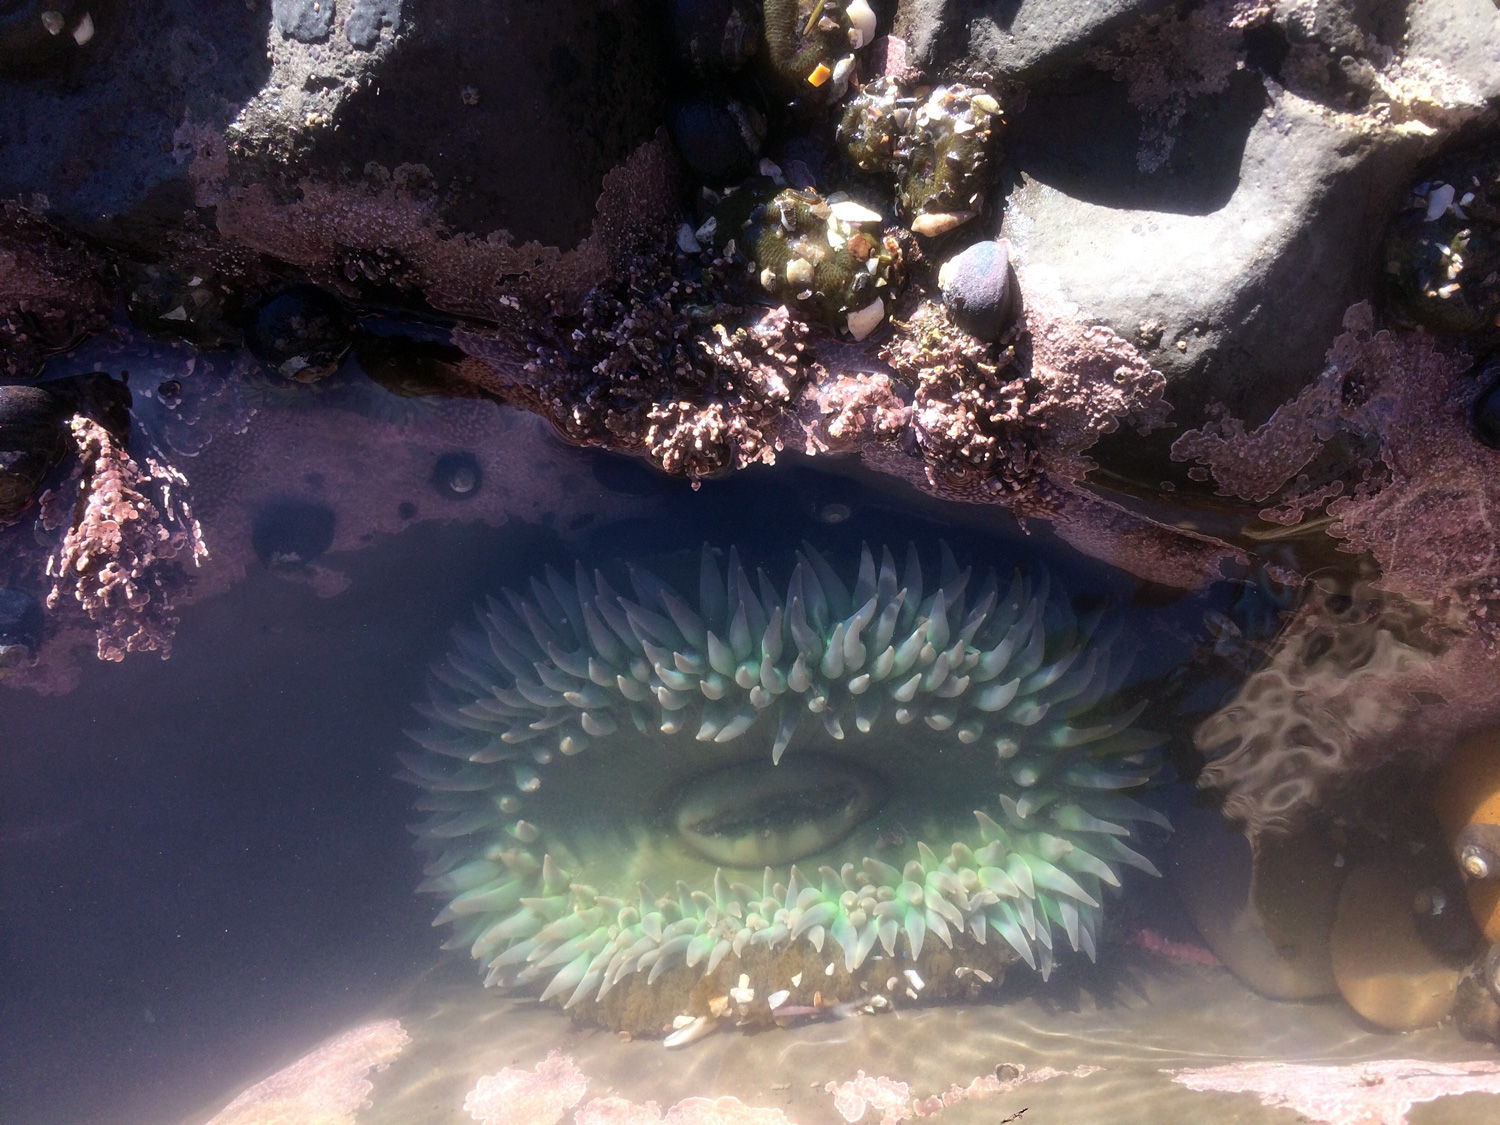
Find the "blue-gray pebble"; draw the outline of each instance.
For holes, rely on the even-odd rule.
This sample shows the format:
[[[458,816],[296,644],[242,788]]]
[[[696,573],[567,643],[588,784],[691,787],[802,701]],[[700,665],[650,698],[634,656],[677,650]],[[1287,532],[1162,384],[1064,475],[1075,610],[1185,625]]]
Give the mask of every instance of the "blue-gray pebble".
[[[998,338],[1011,318],[1012,308],[1009,261],[1005,247],[1000,242],[986,241],[968,247],[944,264],[939,275],[943,296],[958,326],[975,337],[988,342]]]

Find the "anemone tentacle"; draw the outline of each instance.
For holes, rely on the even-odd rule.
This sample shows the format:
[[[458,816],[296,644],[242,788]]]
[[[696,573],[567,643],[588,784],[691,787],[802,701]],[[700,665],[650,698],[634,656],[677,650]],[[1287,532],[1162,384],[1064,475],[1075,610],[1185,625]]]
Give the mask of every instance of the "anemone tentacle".
[[[1157,874],[1149,859],[1127,844],[1143,822],[1167,828],[1161,815],[1125,794],[1148,783],[1158,765],[1154,738],[1131,726],[1141,709],[1106,710],[1129,665],[1115,639],[1051,594],[1045,573],[1015,575],[1003,593],[993,571],[978,582],[944,548],[939,582],[929,588],[914,548],[900,572],[889,549],[864,549],[851,584],[809,545],[782,587],[758,570],[753,582],[734,551],[703,550],[696,600],[632,566],[629,598],[579,565],[571,583],[549,568],[525,596],[508,590],[480,613],[480,632],[456,634],[451,657],[433,671],[427,730],[411,733],[423,752],[403,756],[405,779],[423,788],[424,822],[413,829],[431,855],[421,889],[449,899],[437,920],[488,969],[486,984],[531,986],[567,1007],[600,1000],[635,973],[650,982],[677,968],[711,975],[725,959],[804,944],[834,956],[851,975],[870,958],[992,941],[1046,976],[1062,943],[1093,958],[1099,941],[1104,886],[1119,887],[1122,866]],[[937,826],[948,834],[942,855],[886,825],[866,856],[835,847],[875,805],[879,782],[859,774],[860,759],[878,745],[880,768],[926,778],[959,767],[970,827]],[[678,807],[673,862],[702,879],[653,889],[634,879],[630,857],[648,835],[669,833],[652,811],[611,819],[616,793],[645,791],[659,762],[641,747],[708,769],[708,780],[666,794]],[[843,860],[803,869],[765,866],[758,887],[749,884],[757,856]],[[568,823],[548,797],[561,786],[573,821],[599,818],[599,825]]]

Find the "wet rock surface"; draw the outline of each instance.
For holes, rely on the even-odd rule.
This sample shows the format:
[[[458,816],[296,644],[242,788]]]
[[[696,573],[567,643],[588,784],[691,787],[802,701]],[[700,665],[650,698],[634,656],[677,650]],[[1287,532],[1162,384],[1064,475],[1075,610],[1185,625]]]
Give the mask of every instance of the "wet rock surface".
[[[93,39],[40,71],[0,73],[0,137],[5,149],[0,191],[12,198],[43,194],[51,216],[72,227],[154,252],[153,238],[214,226],[214,213],[192,210],[205,171],[193,164],[205,150],[240,182],[291,188],[300,175],[359,176],[371,161],[389,171],[408,163],[423,164],[457,227],[570,247],[586,234],[603,176],[656,127],[655,36],[637,4],[537,6],[432,0],[414,20],[398,0],[284,0],[247,4],[240,0],[167,0],[159,5],[95,5]]]
[[[1429,348],[1418,318],[1388,294],[1389,229],[1417,198],[1455,197],[1407,257],[1463,252],[1463,174],[1491,167],[1453,154],[1490,151],[1500,74],[1500,15],[1484,0],[1046,4],[924,0],[825,7],[788,0],[536,5],[359,0],[163,3],[96,6],[87,35],[77,6],[58,7],[71,48],[0,76],[0,189],[13,198],[0,225],[0,334],[5,378],[29,379],[120,309],[154,336],[251,351],[295,381],[331,371],[353,340],[365,372],[401,397],[491,397],[541,413],[572,441],[643,454],[657,467],[695,480],[793,452],[849,452],[928,493],[1047,521],[1075,547],[1156,582],[1193,587],[1267,556],[1262,524],[1293,525],[1320,504],[1366,505],[1386,481],[1370,466],[1380,412],[1328,373],[1351,349],[1382,364],[1382,395],[1440,373],[1466,438],[1444,430],[1446,460],[1479,470],[1471,445],[1495,431],[1488,391],[1447,377],[1485,362],[1489,241],[1470,237],[1469,316]],[[344,310],[327,341],[260,330],[283,292],[323,293]],[[1262,423],[1294,405],[1308,416],[1279,455],[1246,454]],[[832,316],[819,313],[819,259],[804,236],[846,252]],[[367,325],[385,317],[421,322],[423,339],[384,359]],[[1451,592],[1477,613],[1500,569],[1477,562]],[[186,411],[196,392],[177,378],[152,380],[143,400]],[[788,202],[798,192],[853,224],[811,223]],[[1430,268],[1414,281],[1431,308],[1454,308]],[[1183,495],[1215,515],[1188,521],[1170,511]],[[1340,524],[1336,533],[1355,549],[1375,539]],[[1372,321],[1349,330],[1348,314],[1368,299]]]

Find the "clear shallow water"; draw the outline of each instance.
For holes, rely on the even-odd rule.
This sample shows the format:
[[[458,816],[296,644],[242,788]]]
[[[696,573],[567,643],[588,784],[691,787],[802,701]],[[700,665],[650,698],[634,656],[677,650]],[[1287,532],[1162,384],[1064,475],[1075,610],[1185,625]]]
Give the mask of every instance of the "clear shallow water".
[[[1065,551],[1040,528],[1025,537],[1000,512],[943,505],[837,464],[750,471],[694,491],[623,460],[560,447],[530,418],[466,404],[353,412],[334,395],[313,403],[253,400],[253,458],[222,433],[207,445],[177,416],[154,418],[154,435],[175,435],[187,476],[202,483],[206,527],[218,556],[204,583],[221,592],[186,605],[171,661],[134,655],[118,666],[85,661],[77,688],[59,697],[0,691],[5,986],[0,1120],[33,1123],[209,1121],[240,1092],[334,1036],[377,1019],[399,1019],[411,1042],[373,1082],[360,1122],[468,1122],[463,1098],[483,1074],[532,1067],[558,1048],[587,1076],[587,1099],[610,1094],[666,1107],[684,1097],[730,1095],[804,1123],[843,1121],[824,1085],[867,1073],[906,1082],[919,1098],[1009,1065],[1070,1073],[942,1111],[952,1121],[991,1121],[1025,1107],[1028,1121],[1291,1120],[1248,1095],[1196,1094],[1173,1084],[1162,1070],[1256,1060],[1342,1063],[1386,1058],[1493,1059],[1448,1028],[1402,1036],[1373,1032],[1339,1000],[1287,1005],[1258,998],[1226,972],[1107,942],[1097,968],[1069,961],[1046,986],[1019,968],[993,1003],[933,1007],[747,1035],[724,1030],[680,1051],[574,1026],[564,1014],[482,990],[466,957],[440,954],[432,901],[413,892],[422,867],[407,831],[414,792],[393,778],[427,665],[447,650],[449,629],[487,595],[553,564],[627,557],[672,569],[706,542],[739,544],[748,556],[783,558],[804,538],[847,556],[862,542],[948,541],[959,556],[999,564],[1042,561],[1071,589],[1110,601],[1142,644],[1137,682],[1167,677],[1207,638],[1206,615],[1230,610],[1240,592],[1226,583],[1192,596],[1153,589]],[[256,509],[278,495],[311,491],[335,508],[340,529],[316,579],[267,570],[246,543]],[[1143,927],[1184,943],[1197,939],[1169,888],[1134,879],[1115,940]],[[484,459],[487,491],[467,509],[433,500],[431,458],[463,439]],[[1472,1121],[1500,1106],[1477,1095],[1416,1107],[1411,1121]],[[1233,683],[1198,681],[1171,689],[1197,709],[1176,716],[1177,740]],[[388,454],[353,473],[350,445],[311,439],[319,433],[361,434]]]

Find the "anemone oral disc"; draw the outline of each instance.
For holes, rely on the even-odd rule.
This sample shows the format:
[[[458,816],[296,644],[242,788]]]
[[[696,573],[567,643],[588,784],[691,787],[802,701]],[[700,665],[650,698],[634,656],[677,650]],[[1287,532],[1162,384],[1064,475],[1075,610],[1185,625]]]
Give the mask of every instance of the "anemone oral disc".
[[[845,837],[877,804],[878,784],[870,774],[849,764],[821,756],[799,758],[781,765],[755,760],[701,775],[686,784],[675,809],[674,822],[679,838],[707,858],[732,868],[747,868],[788,863],[823,851]]]

